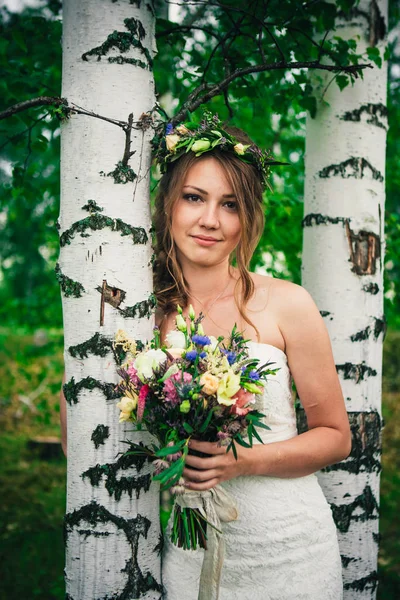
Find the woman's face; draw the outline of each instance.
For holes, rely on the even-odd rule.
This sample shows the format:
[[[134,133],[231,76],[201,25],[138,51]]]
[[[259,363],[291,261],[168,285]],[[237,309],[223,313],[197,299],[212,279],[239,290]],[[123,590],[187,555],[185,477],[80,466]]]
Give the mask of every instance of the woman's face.
[[[190,168],[184,181],[180,196],[174,205],[172,213],[172,234],[177,250],[177,256],[182,266],[191,265],[212,266],[228,260],[230,254],[237,245],[240,239],[241,225],[239,220],[237,202],[232,188],[226,177],[225,173],[218,161],[211,157],[199,160]]]

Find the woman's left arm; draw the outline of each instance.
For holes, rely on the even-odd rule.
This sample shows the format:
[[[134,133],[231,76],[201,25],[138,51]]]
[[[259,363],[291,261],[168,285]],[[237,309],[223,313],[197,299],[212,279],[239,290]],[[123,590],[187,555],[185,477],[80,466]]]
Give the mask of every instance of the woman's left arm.
[[[188,483],[187,488],[195,490],[203,490],[208,489],[221,482],[241,475],[261,475],[275,477],[299,477],[313,473],[326,466],[343,460],[349,455],[351,448],[351,436],[348,418],[339,381],[336,370],[329,337],[325,326],[317,308],[310,295],[302,287],[286,282],[279,282],[283,288],[280,293],[278,323],[286,345],[286,352],[291,372],[308,421],[308,431],[286,441],[256,445],[251,448],[244,448],[236,444],[238,451],[238,461],[233,457],[233,453],[212,443],[192,441],[191,448],[213,455],[208,459],[188,455],[184,475]]]

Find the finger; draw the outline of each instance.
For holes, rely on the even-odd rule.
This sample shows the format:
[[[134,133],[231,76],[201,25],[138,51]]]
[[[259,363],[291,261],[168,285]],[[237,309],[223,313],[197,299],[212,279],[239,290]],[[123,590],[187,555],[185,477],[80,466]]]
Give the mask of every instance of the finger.
[[[203,470],[213,468],[215,467],[215,458],[211,457],[203,458],[188,454],[185,460],[185,464],[192,467]]]
[[[186,487],[191,490],[196,491],[206,491],[216,486],[219,482],[220,481],[216,478],[203,482],[193,482],[191,481],[186,483]]]
[[[207,481],[211,479],[217,478],[217,472],[214,470],[200,471],[193,469],[185,468],[183,472],[183,476],[187,482],[203,482]]]

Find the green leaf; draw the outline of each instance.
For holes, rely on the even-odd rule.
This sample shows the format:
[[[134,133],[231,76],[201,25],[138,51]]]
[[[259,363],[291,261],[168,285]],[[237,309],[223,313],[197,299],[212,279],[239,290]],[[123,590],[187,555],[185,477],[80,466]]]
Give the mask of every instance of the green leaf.
[[[186,432],[190,434],[193,433],[194,430],[192,426],[189,424],[185,422],[182,425]]]
[[[182,440],[175,445],[173,446],[168,446],[160,449],[156,452],[156,456],[159,457],[164,457],[177,452],[181,450],[182,446],[185,444],[186,440]]]
[[[342,75],[344,74],[340,75],[337,75],[336,79],[335,77],[336,82],[339,87],[340,91],[341,91],[346,87],[349,85],[349,79],[348,75]]]
[[[375,47],[370,47],[368,48],[367,49],[367,54],[369,59],[373,62],[380,68],[382,67],[382,57],[381,59],[379,48]]]

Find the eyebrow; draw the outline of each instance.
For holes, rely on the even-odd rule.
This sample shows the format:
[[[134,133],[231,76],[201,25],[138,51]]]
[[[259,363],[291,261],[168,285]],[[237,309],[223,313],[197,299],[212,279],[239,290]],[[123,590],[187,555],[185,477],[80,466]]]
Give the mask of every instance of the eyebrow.
[[[202,189],[195,186],[190,185],[186,185],[182,187],[184,188],[188,188],[189,187],[196,190],[205,195],[208,195],[208,192]],[[236,198],[235,194],[223,194],[222,197],[225,198]]]

